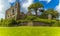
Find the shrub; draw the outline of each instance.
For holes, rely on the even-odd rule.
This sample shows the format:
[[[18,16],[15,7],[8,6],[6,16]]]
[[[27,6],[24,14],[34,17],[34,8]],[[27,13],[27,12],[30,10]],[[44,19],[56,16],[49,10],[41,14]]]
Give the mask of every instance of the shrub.
[[[7,26],[13,26],[17,25],[17,21],[13,19],[7,19],[3,20],[3,22],[0,22],[0,26],[4,26],[2,27]]]
[[[31,21],[37,18],[36,16],[27,16],[25,20],[31,20]]]
[[[57,21],[55,20],[53,20],[43,19],[38,18],[38,19],[33,20],[36,21],[45,23],[49,24],[53,24]]]
[[[58,21],[54,24],[52,25],[55,27],[60,27],[60,22]]]

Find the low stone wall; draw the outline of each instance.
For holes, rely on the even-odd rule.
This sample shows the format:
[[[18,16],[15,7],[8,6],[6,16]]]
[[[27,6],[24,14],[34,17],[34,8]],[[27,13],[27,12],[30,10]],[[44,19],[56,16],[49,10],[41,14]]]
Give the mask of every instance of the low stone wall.
[[[22,22],[18,25],[21,26],[52,26],[52,24],[50,24],[39,22]]]
[[[41,22],[33,22],[33,26],[52,26],[52,24],[49,24]]]
[[[27,26],[28,22],[22,22],[18,25],[21,26]]]

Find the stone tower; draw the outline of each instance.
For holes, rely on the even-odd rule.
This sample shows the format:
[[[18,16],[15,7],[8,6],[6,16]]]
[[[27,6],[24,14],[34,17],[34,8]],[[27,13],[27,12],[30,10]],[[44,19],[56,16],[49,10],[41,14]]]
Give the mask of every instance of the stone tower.
[[[14,8],[15,12],[15,16],[16,14],[15,19],[19,19],[20,17],[20,5],[19,0],[16,0]]]
[[[15,0],[17,1],[12,5],[14,6],[12,6],[7,10],[6,11],[5,18],[7,19],[11,18],[18,19],[20,18],[20,4],[19,0]]]

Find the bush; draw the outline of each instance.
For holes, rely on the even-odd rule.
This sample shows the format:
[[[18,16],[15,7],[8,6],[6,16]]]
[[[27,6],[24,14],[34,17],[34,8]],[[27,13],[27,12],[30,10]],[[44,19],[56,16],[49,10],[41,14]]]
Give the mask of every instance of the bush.
[[[11,20],[10,21],[9,26],[13,26],[17,25],[17,21],[13,19]]]
[[[25,20],[31,20],[31,21],[37,18],[36,16],[27,16]]]
[[[58,21],[54,24],[52,25],[55,27],[60,27],[60,22]]]
[[[33,21],[36,21],[41,22],[49,24],[53,24],[57,21],[55,20],[53,20],[43,19],[38,18]]]
[[[4,26],[2,27],[7,26],[13,26],[17,25],[17,21],[13,19],[7,19],[3,20],[3,22],[0,22],[0,26]]]

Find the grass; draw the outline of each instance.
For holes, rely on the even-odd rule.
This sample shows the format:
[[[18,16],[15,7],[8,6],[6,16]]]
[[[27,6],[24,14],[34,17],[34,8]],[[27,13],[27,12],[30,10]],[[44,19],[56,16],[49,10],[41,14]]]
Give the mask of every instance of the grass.
[[[0,36],[60,36],[60,28],[58,27],[1,27],[0,30]]]

